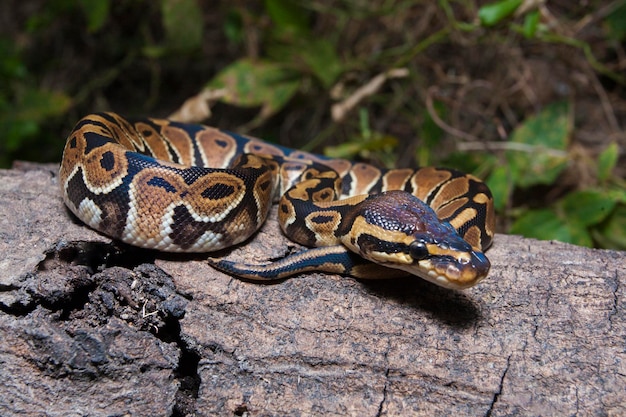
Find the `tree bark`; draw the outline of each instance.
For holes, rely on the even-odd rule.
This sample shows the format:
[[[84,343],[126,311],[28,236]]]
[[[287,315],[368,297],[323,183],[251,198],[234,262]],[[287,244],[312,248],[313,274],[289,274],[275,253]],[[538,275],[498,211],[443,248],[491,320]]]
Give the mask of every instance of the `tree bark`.
[[[0,415],[98,416],[103,415],[199,416],[232,415],[262,416],[303,415],[345,416],[446,415],[626,415],[626,253],[499,235],[488,254],[493,266],[489,277],[477,286],[462,292],[443,289],[418,279],[360,281],[316,272],[268,285],[242,281],[213,270],[203,260],[206,256],[174,256],[133,248],[114,242],[82,225],[62,206],[55,166],[23,164],[0,174]],[[249,242],[219,255],[255,262],[278,258],[300,247],[282,237],[274,216]]]

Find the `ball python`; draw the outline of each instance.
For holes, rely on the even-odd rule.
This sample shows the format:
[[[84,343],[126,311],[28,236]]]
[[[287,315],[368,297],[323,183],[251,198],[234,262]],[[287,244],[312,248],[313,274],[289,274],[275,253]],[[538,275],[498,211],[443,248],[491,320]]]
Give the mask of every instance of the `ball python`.
[[[154,118],[126,118],[114,113],[98,113],[81,118],[67,139],[60,169],[60,181],[64,203],[84,223],[106,235],[131,245],[168,252],[212,252],[244,242],[263,224],[273,204],[277,202],[278,218],[283,232],[292,240],[310,248],[272,263],[256,265],[232,262],[225,259],[209,258],[208,262],[215,267],[238,277],[256,280],[282,279],[306,271],[320,271],[349,275],[359,278],[382,278],[411,274],[447,288],[464,288],[474,285],[488,274],[490,264],[483,252],[491,245],[494,232],[494,213],[492,196],[487,186],[476,177],[450,169],[434,168],[381,170],[371,165],[324,157],[267,143],[260,140],[198,124],[189,124]]]

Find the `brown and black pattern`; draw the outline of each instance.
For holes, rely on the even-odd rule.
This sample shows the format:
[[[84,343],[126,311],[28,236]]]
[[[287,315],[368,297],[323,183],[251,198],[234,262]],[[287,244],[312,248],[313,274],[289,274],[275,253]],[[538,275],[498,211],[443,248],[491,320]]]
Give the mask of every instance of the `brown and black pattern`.
[[[363,277],[394,276],[401,272],[416,275],[446,287],[463,288],[474,284],[486,276],[490,264],[482,252],[491,245],[495,221],[491,193],[485,184],[475,177],[449,169],[435,168],[382,170],[366,164],[327,158],[270,144],[259,140],[201,125],[180,123],[159,119],[128,119],[113,113],[102,113],[88,116],[79,121],[67,140],[60,172],[63,199],[70,210],[94,229],[133,245],[173,252],[210,252],[242,242],[263,224],[273,203],[278,201],[279,222],[286,235],[296,242],[318,248],[293,255],[275,263],[259,266],[212,260],[213,265],[239,276],[254,279],[277,279],[312,269]]]

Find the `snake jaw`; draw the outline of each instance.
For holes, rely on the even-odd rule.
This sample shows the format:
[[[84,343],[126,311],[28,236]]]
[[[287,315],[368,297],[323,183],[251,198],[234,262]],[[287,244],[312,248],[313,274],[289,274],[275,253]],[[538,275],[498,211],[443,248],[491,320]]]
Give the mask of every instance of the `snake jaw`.
[[[475,250],[454,231],[450,230],[442,240],[424,244],[429,255],[420,259],[415,259],[413,264],[407,268],[401,268],[440,286],[453,289],[464,289],[474,285],[486,277],[490,268],[490,263],[483,253]],[[423,241],[424,237],[420,235],[419,240]]]
[[[438,255],[431,254],[423,259],[414,259],[406,253],[400,253],[388,254],[383,252],[379,253],[367,253],[366,259],[391,268],[399,269],[443,287],[451,289],[464,289],[475,285],[486,277],[490,268],[490,264],[484,253],[471,250],[467,252],[455,252],[449,249],[447,255],[441,255],[441,248],[433,251]],[[431,248],[437,245],[427,245]]]
[[[434,257],[423,261],[419,261],[419,268],[426,272],[426,276],[419,274],[422,277],[436,284],[447,288],[458,289],[463,289],[474,285],[486,277],[490,268],[490,263],[482,252],[476,252],[472,251],[457,254],[455,258],[449,257]]]

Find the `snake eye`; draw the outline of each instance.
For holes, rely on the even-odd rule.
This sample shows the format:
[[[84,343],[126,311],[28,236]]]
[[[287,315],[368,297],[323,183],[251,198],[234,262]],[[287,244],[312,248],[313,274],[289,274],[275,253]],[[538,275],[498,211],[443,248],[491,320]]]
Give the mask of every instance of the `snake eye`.
[[[415,241],[410,244],[409,248],[409,252],[412,258],[416,260],[422,260],[426,258],[430,255],[426,246],[424,242],[420,241]]]

